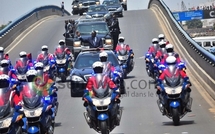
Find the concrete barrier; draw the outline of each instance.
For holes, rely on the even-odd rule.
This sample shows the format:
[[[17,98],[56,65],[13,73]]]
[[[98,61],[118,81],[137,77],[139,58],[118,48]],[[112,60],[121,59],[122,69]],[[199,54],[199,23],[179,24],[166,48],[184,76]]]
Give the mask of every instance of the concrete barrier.
[[[163,1],[159,0],[151,0],[149,3],[148,7],[149,9],[154,8],[158,8],[159,6],[158,12],[163,12],[161,13],[165,15],[163,16],[159,16],[160,18],[165,17],[170,25],[175,34],[181,43],[183,45],[178,45],[177,47],[181,49],[183,54],[187,59],[190,65],[194,69],[190,72],[198,79],[199,77],[199,82],[208,92],[215,100],[215,80],[214,82],[215,76],[215,71],[214,64],[215,56],[199,46],[196,42],[192,40],[192,39],[180,25],[175,19],[172,14],[168,7],[167,7]]]
[[[30,26],[41,19],[52,15],[57,15],[61,16],[62,14],[61,8],[57,6],[50,5],[48,6],[44,6],[37,8],[33,9],[33,10],[22,16],[21,17],[10,24],[2,30],[0,32],[0,46],[5,47],[6,47],[14,41],[19,34],[20,34]],[[65,11],[65,15],[69,15],[71,14],[67,11]]]

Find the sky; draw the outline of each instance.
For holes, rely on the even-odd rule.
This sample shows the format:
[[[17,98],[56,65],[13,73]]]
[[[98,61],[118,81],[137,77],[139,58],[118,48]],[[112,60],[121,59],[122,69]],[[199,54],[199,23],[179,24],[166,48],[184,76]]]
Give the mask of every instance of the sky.
[[[0,0],[0,25],[5,24],[6,24],[10,21],[14,21],[15,20],[21,16],[34,9],[41,6],[48,5],[55,5],[60,6],[62,0]],[[148,4],[148,1],[150,0],[127,0],[128,2],[128,10],[133,10],[146,9]],[[172,10],[179,10],[181,6],[181,4],[180,6],[182,0],[163,0],[166,4]],[[200,4],[198,3],[204,3],[210,1],[212,0],[185,0],[184,0],[184,4],[185,2],[187,8],[191,7],[192,6],[196,6]],[[71,12],[71,6],[72,0],[63,0],[65,4],[65,9],[70,12]],[[211,1],[215,1],[215,0],[213,0]]]

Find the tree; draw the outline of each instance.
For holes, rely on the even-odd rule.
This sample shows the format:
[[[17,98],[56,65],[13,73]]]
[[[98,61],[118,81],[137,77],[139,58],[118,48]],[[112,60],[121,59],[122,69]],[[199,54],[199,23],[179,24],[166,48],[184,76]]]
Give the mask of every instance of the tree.
[[[9,21],[8,24],[4,25],[2,25],[0,26],[0,30],[4,29],[7,25],[8,25],[13,21]]]
[[[188,29],[201,28],[202,28],[203,24],[201,20],[194,19],[194,20],[187,21],[186,24]]]

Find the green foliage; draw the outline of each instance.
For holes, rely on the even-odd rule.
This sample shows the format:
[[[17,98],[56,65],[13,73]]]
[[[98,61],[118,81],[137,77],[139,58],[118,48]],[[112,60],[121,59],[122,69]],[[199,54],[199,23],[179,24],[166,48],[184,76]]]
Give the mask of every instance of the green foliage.
[[[201,21],[202,20],[189,20],[191,21],[187,21],[186,24],[188,29],[201,28],[202,28],[203,24]]]
[[[11,21],[9,21],[8,24],[4,25],[2,25],[0,26],[0,30],[4,29],[7,25],[11,23]]]

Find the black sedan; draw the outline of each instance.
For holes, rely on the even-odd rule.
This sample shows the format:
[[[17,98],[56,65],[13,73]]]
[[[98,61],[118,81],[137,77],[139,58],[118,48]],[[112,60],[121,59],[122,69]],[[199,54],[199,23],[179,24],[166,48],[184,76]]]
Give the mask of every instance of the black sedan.
[[[86,14],[86,19],[98,18],[102,18],[103,17],[109,13],[108,8],[104,5],[93,5],[95,6],[91,6],[88,8],[88,12]]]
[[[119,17],[123,17],[123,8],[120,2],[118,1],[120,0],[104,0],[102,4],[107,6],[107,7],[109,11],[110,12],[114,14]]]
[[[86,50],[80,53],[79,54],[74,65],[74,67],[70,74],[71,84],[71,97],[80,97],[83,95],[84,91],[86,88],[86,84],[88,79],[91,75],[93,73],[92,64],[97,61],[99,61],[99,56],[100,50],[93,49],[95,50]],[[113,51],[111,50],[105,50],[108,54],[108,61],[112,62],[113,66],[118,70],[122,70],[116,57]],[[121,81],[120,85],[125,86],[124,84],[124,80],[123,79],[119,80]],[[124,87],[120,89],[121,93],[125,93],[125,89]]]

